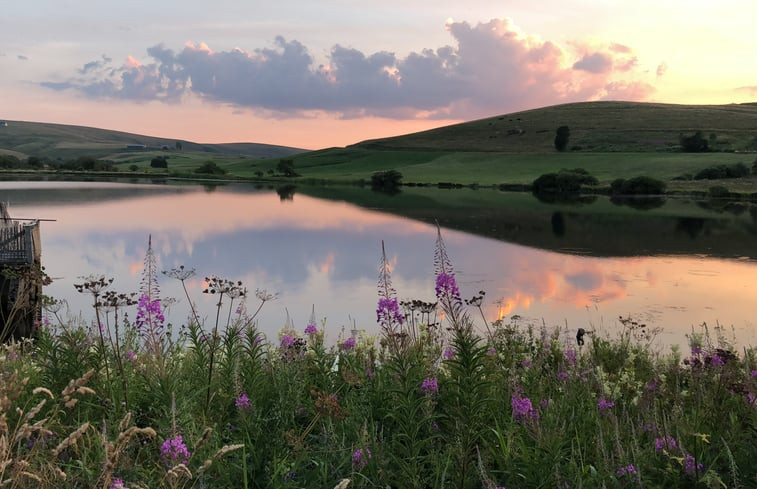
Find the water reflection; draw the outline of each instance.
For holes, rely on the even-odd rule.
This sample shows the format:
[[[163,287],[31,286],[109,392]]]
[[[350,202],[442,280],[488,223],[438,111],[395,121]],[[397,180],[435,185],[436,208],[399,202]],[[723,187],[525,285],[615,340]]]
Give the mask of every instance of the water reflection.
[[[330,201],[290,189],[256,189],[250,186],[219,185],[210,191],[202,186],[137,185],[56,183],[0,183],[0,197],[10,203],[13,215],[55,218],[55,223],[43,223],[43,260],[54,282],[45,293],[70,300],[73,310],[88,313],[89,301],[75,293],[72,285],[79,276],[98,272],[116,278],[114,285],[119,291],[137,291],[149,233],[162,270],[181,265],[197,268],[197,276],[186,283],[203,316],[214,318],[214,298],[201,294],[203,276],[215,275],[244,282],[248,287],[282,292],[278,301],[267,304],[259,316],[262,331],[274,336],[289,314],[297,327],[303,328],[314,304],[318,318],[325,318],[330,339],[354,326],[375,333],[376,282],[381,240],[386,242],[388,256],[394,267],[393,280],[401,300],[433,300],[433,273],[434,217],[446,226],[443,232],[465,299],[484,289],[489,303],[485,310],[490,320],[517,315],[536,324],[565,325],[574,332],[578,327],[614,330],[621,315],[664,328],[662,343],[683,342],[684,335],[703,322],[733,326],[742,343],[756,343],[751,304],[757,296],[757,266],[750,260],[712,258],[744,249],[755,250],[753,208],[726,225],[695,205],[680,209],[672,203],[640,212],[599,199],[594,205],[577,207],[540,203],[528,195],[508,196],[504,206],[497,201],[503,194],[469,193],[459,190],[442,192],[446,205],[440,205],[432,189],[407,189],[394,198],[378,195],[365,189],[347,189],[371,200],[364,205],[393,212],[366,209],[341,201],[337,189],[319,188],[308,193],[330,192]],[[161,276],[162,294],[178,298],[170,317],[178,323],[190,314],[179,283]],[[661,243],[677,255],[641,256],[652,248],[649,243]],[[449,199],[471,200],[473,195],[486,205],[450,204]],[[639,222],[617,210],[650,216]],[[567,254],[544,250],[550,246],[583,254]],[[612,257],[600,257],[602,250],[621,250]],[[721,248],[707,248],[722,240]],[[678,236],[667,243],[661,237]]]

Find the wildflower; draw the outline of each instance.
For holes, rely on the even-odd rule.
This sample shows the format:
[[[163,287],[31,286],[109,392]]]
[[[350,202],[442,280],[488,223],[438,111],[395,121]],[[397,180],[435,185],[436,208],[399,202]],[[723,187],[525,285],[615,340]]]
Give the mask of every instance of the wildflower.
[[[557,376],[559,380],[564,381],[565,381],[569,378],[569,374],[567,372],[561,371],[562,372],[558,372]]]
[[[451,360],[453,357],[454,359],[455,354],[454,350],[451,348],[446,348],[443,353],[443,358],[446,360]]]
[[[126,351],[124,355],[126,359],[130,361],[131,362],[135,362],[136,360],[136,355],[134,351]]]
[[[356,470],[360,470],[366,466],[368,462],[372,457],[371,452],[369,448],[360,448],[352,454],[352,465]]]
[[[256,346],[261,345],[263,341],[263,339],[261,335],[256,335],[253,340],[253,344]]]
[[[184,443],[181,435],[176,436],[165,440],[160,449],[160,456],[164,464],[168,466],[173,466],[181,463],[186,464],[188,461],[191,455]]]
[[[421,387],[421,391],[425,394],[438,394],[439,389],[438,386],[438,381],[436,377],[426,377],[422,382]]]
[[[289,471],[284,477],[284,481],[288,481],[293,480],[297,477],[297,475],[296,471]]]
[[[697,463],[695,457],[690,454],[686,454],[684,460],[684,470],[688,476],[693,476],[703,471],[703,463]]]
[[[340,348],[344,351],[349,351],[355,348],[356,344],[356,340],[351,337],[347,339],[340,345]]]
[[[515,391],[511,397],[511,406],[515,420],[522,423],[530,419],[538,419],[538,412],[534,409],[530,399],[526,397],[521,397],[519,392]]]
[[[489,356],[493,356],[497,354],[497,352],[495,348],[491,347],[487,350],[487,355]]]
[[[140,296],[137,306],[137,314],[135,322],[138,329],[143,334],[147,333],[148,327],[157,330],[162,327],[165,320],[160,301],[160,299],[150,300],[150,297],[145,293]]]
[[[701,354],[702,350],[700,346],[698,345],[692,345],[691,348],[691,354],[693,355],[697,355]]]
[[[244,393],[242,393],[235,401],[235,406],[241,410],[248,409],[252,407],[249,397]]]
[[[540,406],[542,410],[546,410],[548,407],[550,403],[550,400],[548,399],[542,399],[539,403]]]
[[[568,365],[573,366],[576,364],[576,354],[574,350],[572,349],[567,349],[567,350],[563,352],[563,356],[564,360]]]
[[[119,478],[113,478],[110,487],[109,485],[109,489],[126,489],[126,487],[123,480]]]
[[[705,363],[714,366],[722,366],[726,363],[724,361],[719,355],[715,354],[716,355],[707,355],[705,358]]]
[[[378,302],[378,306],[376,311],[378,324],[389,325],[396,323],[401,325],[405,319],[400,311],[397,299],[392,297],[381,297]]]
[[[460,296],[460,292],[456,282],[455,276],[453,274],[445,273],[440,273],[436,279],[435,293],[437,298],[441,301],[446,298],[454,304],[461,304],[462,301]]]
[[[373,369],[369,367],[367,369],[366,367],[365,374],[367,378],[372,379],[375,377],[375,373]]]
[[[619,468],[616,472],[617,477],[622,477],[626,475],[630,475],[635,476],[638,474],[636,468],[632,465],[627,465],[629,466],[624,466]]]
[[[286,349],[290,348],[294,346],[296,342],[296,339],[292,336],[288,334],[286,334],[281,337],[280,341],[280,345],[281,349]]]
[[[757,370],[752,370],[751,373],[751,377],[753,378],[757,377]]]
[[[655,442],[655,451],[660,452],[664,450],[671,450],[677,448],[677,444],[674,438],[668,435],[667,435],[662,438],[656,438],[654,444]]]
[[[532,363],[531,361],[527,360],[523,360],[520,365],[524,368],[528,368],[531,367]]]
[[[314,323],[309,323],[306,327],[304,331],[305,334],[310,336],[315,335],[318,333],[318,329]]]
[[[612,407],[614,407],[614,401],[610,400],[607,400],[603,397],[601,397],[598,402],[598,408],[601,414],[607,414]]]

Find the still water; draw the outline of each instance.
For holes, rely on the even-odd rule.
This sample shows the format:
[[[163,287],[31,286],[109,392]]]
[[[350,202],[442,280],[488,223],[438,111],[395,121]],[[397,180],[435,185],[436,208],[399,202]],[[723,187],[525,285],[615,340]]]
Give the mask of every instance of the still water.
[[[518,323],[563,327],[568,335],[582,327],[617,336],[622,316],[661,330],[655,343],[661,348],[686,342],[686,333],[719,323],[743,345],[757,345],[757,328],[754,315],[757,286],[757,213],[755,207],[669,200],[646,205],[613,203],[603,198],[577,204],[544,203],[527,194],[505,194],[491,189],[469,190],[406,189],[399,196],[383,196],[364,189],[259,189],[245,185],[215,186],[88,182],[0,182],[0,199],[8,203],[12,217],[55,219],[42,223],[43,263],[53,282],[44,293],[68,301],[72,313],[91,317],[91,298],[77,293],[73,286],[80,277],[94,273],[116,278],[112,287],[121,292],[138,291],[149,235],[161,270],[183,265],[198,273],[186,283],[208,329],[215,323],[215,297],[201,293],[204,277],[214,275],[243,282],[249,290],[264,289],[279,296],[265,305],[258,316],[259,329],[272,339],[288,320],[297,330],[303,330],[313,310],[331,342],[355,329],[377,334],[375,314],[377,273],[383,240],[393,271],[393,282],[400,300],[434,301],[433,251],[438,221],[464,298],[486,291],[485,314],[488,320],[517,318]],[[159,276],[162,296],[175,298],[168,315],[173,324],[184,323],[191,311],[178,281]],[[245,307],[253,311],[258,305],[252,293]]]

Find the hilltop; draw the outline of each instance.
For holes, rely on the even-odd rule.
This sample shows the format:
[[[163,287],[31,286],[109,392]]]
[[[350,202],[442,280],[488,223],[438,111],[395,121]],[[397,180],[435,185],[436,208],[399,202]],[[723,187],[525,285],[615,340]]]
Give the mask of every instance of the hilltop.
[[[207,144],[177,139],[168,139],[91,127],[35,122],[13,121],[3,121],[8,124],[0,126],[0,154],[11,154],[23,160],[31,156],[42,158],[61,159],[75,158],[85,156],[116,161],[127,159],[131,156],[140,152],[174,150],[180,147],[182,152],[197,153],[205,153],[208,157],[217,156],[237,156],[273,158],[286,156],[306,151],[298,148],[256,143],[241,143]]]

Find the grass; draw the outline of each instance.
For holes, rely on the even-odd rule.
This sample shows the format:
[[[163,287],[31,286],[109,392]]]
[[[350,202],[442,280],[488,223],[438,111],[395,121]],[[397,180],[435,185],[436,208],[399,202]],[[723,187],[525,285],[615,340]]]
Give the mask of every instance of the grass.
[[[260,292],[246,300],[242,284],[216,277],[208,281],[208,291],[219,298],[216,322],[172,327],[143,302],[134,315],[127,295],[111,294],[109,281],[87,280],[81,292],[91,294],[104,328],[91,327],[82,315],[68,319],[58,303],[49,303],[36,341],[4,345],[0,356],[0,482],[5,487],[254,487],[258,488],[391,487],[517,488],[522,487],[750,487],[757,476],[753,445],[757,424],[757,349],[737,350],[711,329],[691,336],[687,351],[654,352],[649,345],[654,333],[627,319],[616,337],[523,324],[516,318],[485,325],[475,320],[483,294],[463,303],[457,291],[451,263],[440,234],[435,251],[437,304],[398,304],[391,283],[391,269],[383,255],[378,291],[382,336],[325,338],[325,326],[311,317],[305,330],[289,325],[275,338],[262,338],[255,326],[255,310],[271,298]],[[168,276],[184,281],[193,275],[190,269],[176,268]]]

